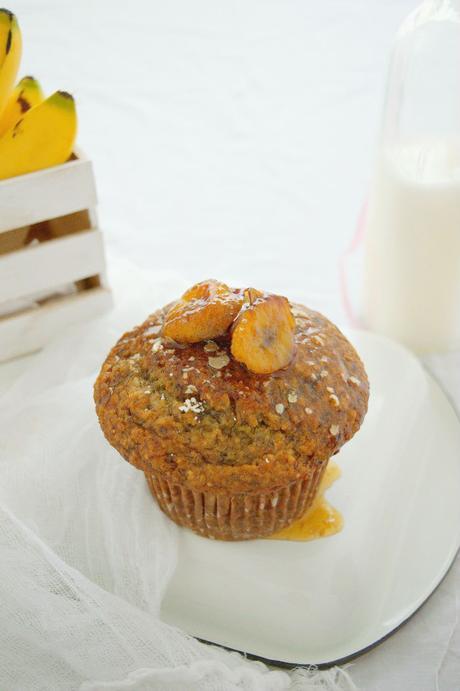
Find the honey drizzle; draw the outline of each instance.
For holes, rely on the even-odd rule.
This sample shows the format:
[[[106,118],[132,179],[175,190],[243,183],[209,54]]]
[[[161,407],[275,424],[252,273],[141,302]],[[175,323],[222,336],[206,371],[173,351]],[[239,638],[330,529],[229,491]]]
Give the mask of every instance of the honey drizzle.
[[[300,541],[307,541],[333,535],[341,531],[343,524],[343,518],[339,511],[329,504],[329,502],[325,499],[324,494],[340,476],[341,472],[339,467],[335,462],[330,461],[327,467],[319,488],[317,496],[312,505],[303,516],[298,519],[291,525],[270,536],[268,539]]]

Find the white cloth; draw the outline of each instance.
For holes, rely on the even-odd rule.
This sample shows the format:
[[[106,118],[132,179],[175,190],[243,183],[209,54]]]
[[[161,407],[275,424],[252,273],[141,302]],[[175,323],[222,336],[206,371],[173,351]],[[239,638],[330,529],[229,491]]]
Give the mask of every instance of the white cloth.
[[[143,474],[124,462],[104,439],[98,425],[92,399],[92,384],[105,354],[121,332],[182,290],[183,284],[176,276],[151,279],[124,265],[119,308],[105,318],[75,330],[36,357],[32,365],[0,400],[0,660],[0,687],[9,691],[131,689],[210,691],[303,689],[341,691],[355,689],[345,671],[269,671],[263,664],[246,661],[241,655],[210,647],[159,621],[159,605],[176,561],[176,526],[163,515],[151,498]]]
[[[141,473],[123,461],[101,436],[92,401],[92,384],[104,356],[120,333],[145,317],[147,313],[175,296],[185,287],[182,278],[168,274],[150,276],[124,262],[112,262],[117,309],[105,317],[74,330],[33,359],[31,365],[0,400],[0,686],[8,691],[130,689],[151,690],[310,689],[342,691],[360,688],[370,691],[416,690],[421,691],[455,691],[460,676],[458,611],[459,607],[460,561],[456,564],[431,600],[395,635],[344,670],[287,672],[268,670],[264,665],[247,661],[242,656],[204,645],[161,622],[158,616],[161,599],[176,562],[176,527],[155,507]],[[459,356],[453,354],[446,359],[433,357],[431,363],[458,396]]]

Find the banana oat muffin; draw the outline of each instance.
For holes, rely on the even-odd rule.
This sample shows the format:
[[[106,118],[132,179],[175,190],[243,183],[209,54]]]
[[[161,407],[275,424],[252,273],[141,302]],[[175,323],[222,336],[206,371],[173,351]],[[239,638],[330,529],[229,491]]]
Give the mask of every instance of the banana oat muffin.
[[[144,472],[152,492],[162,509],[175,521],[207,537],[232,540],[266,536],[292,523],[310,507],[330,457],[358,431],[367,409],[369,388],[366,373],[357,353],[340,331],[321,314],[277,296],[252,290],[236,291],[212,281],[198,284],[173,305],[154,312],[143,324],[124,334],[106,358],[94,388],[97,415],[106,438],[124,458]]]

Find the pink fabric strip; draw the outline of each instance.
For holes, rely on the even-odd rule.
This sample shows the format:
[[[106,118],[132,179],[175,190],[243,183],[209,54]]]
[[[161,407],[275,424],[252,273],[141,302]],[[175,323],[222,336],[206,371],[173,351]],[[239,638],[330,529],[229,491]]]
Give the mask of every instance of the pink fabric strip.
[[[357,327],[359,326],[359,321],[355,313],[350,297],[347,286],[346,265],[347,260],[359,247],[363,241],[364,237],[368,204],[367,199],[363,204],[359,214],[355,232],[350,243],[341,256],[339,260],[339,280],[341,295],[345,312],[350,325]]]

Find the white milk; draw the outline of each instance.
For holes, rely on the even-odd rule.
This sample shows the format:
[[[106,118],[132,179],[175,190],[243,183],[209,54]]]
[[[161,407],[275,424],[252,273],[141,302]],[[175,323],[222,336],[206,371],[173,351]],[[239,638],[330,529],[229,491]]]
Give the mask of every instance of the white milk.
[[[364,303],[365,320],[370,328],[398,340],[420,353],[451,348],[460,345],[460,139],[440,143],[427,141],[401,149],[390,149],[382,153],[370,201],[366,232]]]

